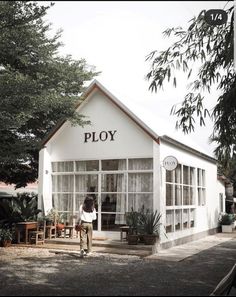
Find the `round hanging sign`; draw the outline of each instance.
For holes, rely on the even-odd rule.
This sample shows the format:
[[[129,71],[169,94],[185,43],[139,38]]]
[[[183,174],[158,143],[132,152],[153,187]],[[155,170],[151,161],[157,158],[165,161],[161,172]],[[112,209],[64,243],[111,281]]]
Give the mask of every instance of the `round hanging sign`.
[[[163,165],[166,170],[170,171],[175,170],[178,165],[178,160],[173,156],[167,156],[163,161]]]

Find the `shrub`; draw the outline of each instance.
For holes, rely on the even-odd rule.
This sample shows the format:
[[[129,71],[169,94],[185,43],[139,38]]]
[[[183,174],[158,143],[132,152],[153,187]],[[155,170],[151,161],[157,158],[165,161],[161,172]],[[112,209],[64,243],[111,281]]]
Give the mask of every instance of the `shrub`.
[[[219,220],[220,225],[231,225],[235,220],[235,216],[234,214],[230,214],[224,213],[226,214],[222,214]]]

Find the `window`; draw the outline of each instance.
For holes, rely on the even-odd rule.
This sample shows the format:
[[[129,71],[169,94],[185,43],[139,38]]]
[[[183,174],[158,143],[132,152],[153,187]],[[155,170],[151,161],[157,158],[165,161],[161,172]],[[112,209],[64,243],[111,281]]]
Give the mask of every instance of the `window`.
[[[189,166],[178,164],[177,168],[172,171],[166,171],[166,229],[167,233],[187,229],[195,226],[194,216],[195,202],[195,168]]]
[[[83,201],[85,196],[89,194],[94,197],[95,204],[100,222],[101,230],[119,230],[119,225],[125,224],[125,213],[132,208],[136,210],[140,209],[143,205],[151,210],[153,209],[153,158],[129,158],[129,159],[83,160],[52,162],[52,184],[53,206],[60,212],[67,214],[67,218],[78,214],[79,206]],[[180,202],[180,194],[176,194],[176,199]],[[176,192],[180,191],[178,188]]]
[[[198,204],[200,206],[205,206],[206,204],[206,196],[205,179],[205,170],[198,168],[197,171],[197,186]]]
[[[143,205],[151,210],[153,209],[153,159],[149,158],[143,158],[139,159],[128,159],[128,212],[132,208],[137,211],[137,210],[141,209]]]

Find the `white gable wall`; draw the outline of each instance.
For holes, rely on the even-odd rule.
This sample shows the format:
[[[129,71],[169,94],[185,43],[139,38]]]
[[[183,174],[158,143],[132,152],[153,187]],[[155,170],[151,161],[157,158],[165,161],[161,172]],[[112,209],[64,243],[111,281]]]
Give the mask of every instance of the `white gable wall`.
[[[69,122],[65,124],[50,141],[50,147],[51,161],[66,160],[89,159],[103,159],[116,158],[139,157],[152,157],[153,153],[153,140],[123,112],[118,108],[107,98],[101,92],[95,92],[82,108],[78,111],[82,114],[86,115],[91,122],[91,125],[87,125],[84,127],[78,126],[72,127]],[[111,134],[108,132],[108,138],[104,141],[101,140],[92,142],[90,138],[85,144],[85,133],[91,133],[95,132],[94,137],[95,136],[94,140],[98,139],[100,133],[102,132],[102,139],[104,140],[107,131],[113,131],[110,133],[114,133],[114,141],[110,141]]]

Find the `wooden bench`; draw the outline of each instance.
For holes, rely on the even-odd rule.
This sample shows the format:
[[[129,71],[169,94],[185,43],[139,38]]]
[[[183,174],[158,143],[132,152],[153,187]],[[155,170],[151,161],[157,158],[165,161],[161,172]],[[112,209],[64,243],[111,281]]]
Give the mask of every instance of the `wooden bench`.
[[[221,280],[214,290],[210,295],[211,296],[228,296],[230,293],[231,289],[236,288],[236,264],[234,264],[234,265],[227,275]],[[231,295],[234,296],[236,295]]]

